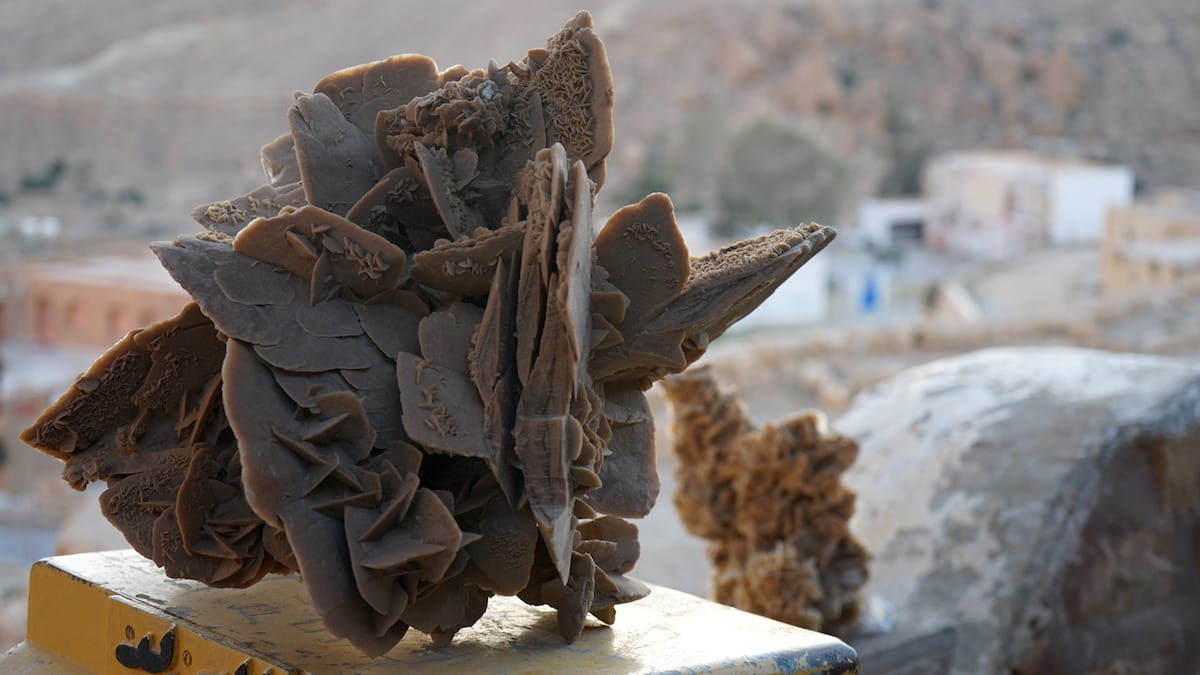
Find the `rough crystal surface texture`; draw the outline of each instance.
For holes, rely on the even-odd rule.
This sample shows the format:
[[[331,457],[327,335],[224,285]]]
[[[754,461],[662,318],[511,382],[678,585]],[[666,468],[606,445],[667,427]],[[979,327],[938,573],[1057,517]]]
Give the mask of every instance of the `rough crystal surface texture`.
[[[65,463],[64,477],[76,487],[104,480],[103,509],[134,547],[173,576],[228,587],[246,587],[270,573],[299,573],[328,629],[371,656],[385,653],[413,627],[443,644],[480,617],[495,593],[556,608],[563,638],[578,638],[588,615],[612,624],[616,605],[644,597],[647,587],[627,576],[639,555],[636,527],[625,519],[645,516],[658,494],[651,419],[643,392],[655,380],[688,367],[709,344],[831,240],[834,231],[814,224],[791,228],[699,259],[690,259],[665,194],[619,210],[603,227],[593,222],[593,203],[613,141],[611,72],[588,13],[579,13],[545,45],[502,67],[439,69],[427,56],[405,55],[334,72],[297,98],[285,117],[288,131],[261,148],[266,184],[244,196],[198,207],[192,214],[204,231],[151,247],[194,301],[173,318],[134,332],[109,350],[22,437]]]
[[[802,412],[780,423],[755,429],[735,397],[721,390],[708,368],[700,368],[664,381],[664,391],[674,413],[674,434],[679,488],[674,500],[684,524],[692,533],[710,540],[709,554],[714,567],[713,586],[716,601],[803,627],[845,636],[853,628],[860,612],[859,590],[867,581],[869,555],[865,547],[850,531],[849,522],[854,513],[856,495],[840,479],[858,456],[858,444],[847,437],[829,432],[823,415],[813,411]]]

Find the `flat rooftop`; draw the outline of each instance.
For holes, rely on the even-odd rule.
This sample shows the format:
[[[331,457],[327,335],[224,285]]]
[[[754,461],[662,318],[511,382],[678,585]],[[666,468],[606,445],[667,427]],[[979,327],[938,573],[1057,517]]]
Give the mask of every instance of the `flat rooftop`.
[[[162,266],[156,257],[147,252],[141,255],[104,255],[29,264],[23,271],[26,281],[50,280],[83,285],[158,291],[176,293],[182,297],[188,296]]]

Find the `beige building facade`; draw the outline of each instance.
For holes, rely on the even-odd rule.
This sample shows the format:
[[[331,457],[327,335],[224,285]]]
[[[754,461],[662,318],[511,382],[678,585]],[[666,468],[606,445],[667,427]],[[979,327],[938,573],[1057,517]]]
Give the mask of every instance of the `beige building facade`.
[[[107,255],[80,259],[33,263],[17,268],[13,285],[15,297],[7,313],[6,330],[13,338],[41,345],[107,348],[132,330],[174,315],[189,301],[189,297],[171,278],[154,256],[147,252],[141,255]]]
[[[1134,176],[1129,168],[1045,157],[1025,152],[979,151],[947,153],[933,160],[925,172],[925,195],[927,203],[926,242],[931,248],[973,258],[1004,259],[1044,247],[1094,242],[1101,238],[1107,209],[1132,202]]]
[[[21,447],[16,434],[34,419],[43,408],[62,394],[93,360],[131,331],[176,314],[190,299],[147,250],[130,255],[104,254],[75,259],[61,259],[33,262],[6,262],[0,269],[0,443],[12,450],[3,463],[4,487],[17,492],[33,489],[42,480],[50,480],[62,470],[58,462]]]
[[[1192,283],[1200,284],[1200,192],[1174,191],[1157,195],[1129,206],[1111,209],[1108,214],[1104,238],[1100,245],[1101,278],[1105,294],[1119,294]]]

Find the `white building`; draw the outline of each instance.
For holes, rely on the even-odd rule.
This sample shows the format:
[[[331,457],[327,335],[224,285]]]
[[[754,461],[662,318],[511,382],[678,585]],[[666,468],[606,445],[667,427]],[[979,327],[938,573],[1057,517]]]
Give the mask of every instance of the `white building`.
[[[800,325],[820,322],[828,318],[830,307],[829,291],[830,279],[829,251],[824,251],[811,259],[777,289],[767,300],[733,327],[734,332],[759,328]],[[733,242],[728,240],[713,239],[710,235],[707,221],[702,217],[686,214],[678,214],[677,223],[692,256],[700,256]]]
[[[900,245],[921,245],[924,240],[924,232],[928,209],[924,199],[869,199],[860,203],[858,210],[858,230],[861,237],[877,249],[885,249]]]
[[[1050,158],[1023,152],[980,151],[945,154],[931,162],[925,174],[926,199],[929,209],[926,231],[929,244],[933,247],[974,257],[1003,258],[1046,246],[1098,241],[1101,237],[1107,212],[1110,207],[1127,205],[1132,202],[1134,178],[1130,168]]]
[[[826,319],[829,313],[829,289],[830,269],[828,253],[822,252],[809,260],[790,278],[778,287],[776,291],[756,309],[734,326],[736,330],[809,324],[817,323]]]

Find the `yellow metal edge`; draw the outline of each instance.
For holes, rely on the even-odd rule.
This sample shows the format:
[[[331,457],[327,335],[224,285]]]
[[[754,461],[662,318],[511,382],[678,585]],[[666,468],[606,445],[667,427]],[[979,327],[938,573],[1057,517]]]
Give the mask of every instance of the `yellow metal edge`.
[[[37,562],[31,567],[26,639],[36,648],[55,655],[57,660],[65,660],[92,673],[104,672],[105,666],[106,631],[102,629],[107,615],[108,591],[95,583],[60,569],[50,559]]]
[[[266,672],[289,673],[290,669],[255,658],[236,645],[229,645],[221,636],[204,634],[149,606],[117,594],[93,581],[65,570],[54,564],[54,558],[36,562],[31,569],[29,598],[38,598],[28,606],[26,640],[0,658],[0,668],[5,673],[122,673],[130,672],[116,661],[115,651],[118,644],[125,643],[135,646],[143,637],[150,636],[156,650],[166,629],[173,627],[175,632],[175,656],[170,673],[233,673],[241,665],[247,665],[245,675],[261,675]],[[108,561],[98,557],[95,561],[96,580],[105,578],[102,571]]]
[[[149,639],[149,646],[156,652],[161,652],[163,636],[169,631],[174,634],[173,657],[169,664],[171,673],[187,674],[239,672],[243,675],[254,675],[294,673],[299,672],[257,658],[250,654],[244,645],[229,644],[219,636],[203,632],[196,627],[150,607],[119,595],[110,595],[107,618],[108,673],[123,674],[131,671],[115,661],[115,650],[118,644],[124,644],[134,649],[144,637]],[[246,666],[244,671],[238,671],[240,666]]]
[[[149,648],[157,652],[164,632],[175,625],[175,657],[168,672],[184,674],[234,672],[245,662],[247,674],[319,672],[395,672],[399,669],[467,671],[481,667],[514,672],[619,672],[691,669],[718,672],[854,673],[857,659],[844,643],[657,586],[647,600],[622,607],[617,627],[588,630],[574,645],[563,645],[554,628],[553,611],[525,606],[512,598],[499,598],[476,626],[465,630],[451,647],[434,650],[423,635],[415,635],[384,657],[369,660],[321,628],[301,586],[295,578],[270,578],[252,588],[234,593],[165,578],[153,564],[128,551],[52,558],[38,563],[31,572],[31,609],[25,654],[49,655],[68,668],[44,667],[39,671],[10,669],[7,657],[0,657],[0,672],[129,673],[116,662],[114,650],[121,643],[134,647],[145,637]],[[681,663],[680,650],[695,658]]]

